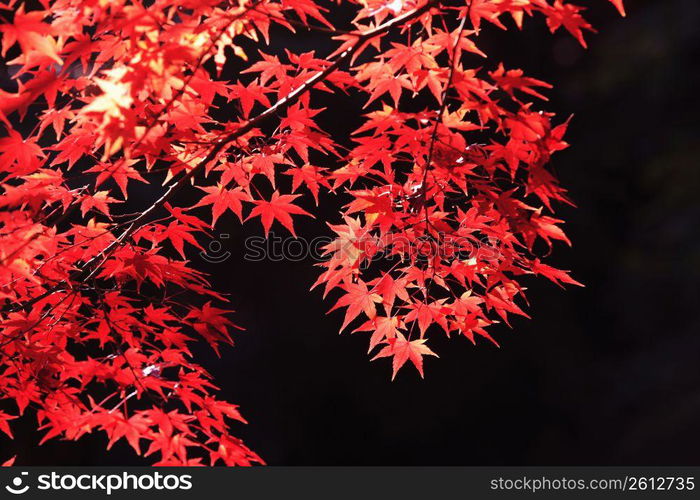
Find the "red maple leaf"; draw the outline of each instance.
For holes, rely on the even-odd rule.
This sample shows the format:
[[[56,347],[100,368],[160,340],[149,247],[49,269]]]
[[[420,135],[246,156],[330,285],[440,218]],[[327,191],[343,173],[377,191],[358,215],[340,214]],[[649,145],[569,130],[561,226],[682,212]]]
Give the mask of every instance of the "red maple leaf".
[[[398,371],[409,359],[416,368],[421,376],[424,377],[423,368],[423,355],[438,356],[425,345],[426,339],[420,339],[409,341],[399,332],[396,337],[387,340],[387,344],[373,359],[392,356],[392,380],[394,380]]]
[[[291,214],[313,216],[298,206],[291,202],[300,196],[298,195],[281,195],[276,190],[269,201],[263,200],[254,200],[255,206],[249,215],[246,219],[247,220],[260,215],[266,237],[274,220],[278,221],[292,233],[296,237]]]

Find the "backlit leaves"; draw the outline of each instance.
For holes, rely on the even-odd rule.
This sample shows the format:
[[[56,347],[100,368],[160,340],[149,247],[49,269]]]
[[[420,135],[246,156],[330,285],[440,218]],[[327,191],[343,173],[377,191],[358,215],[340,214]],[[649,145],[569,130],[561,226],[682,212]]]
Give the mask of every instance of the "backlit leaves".
[[[211,375],[193,358],[194,342],[209,344],[220,356],[236,336],[229,299],[211,288],[195,259],[227,212],[266,236],[279,225],[296,237],[300,218],[335,195],[345,206],[327,221],[331,239],[316,283],[344,316],[339,328],[367,335],[371,359],[392,358],[392,378],[408,363],[423,376],[426,356],[437,356],[427,345],[436,334],[496,346],[494,323],[511,324],[513,316],[526,316],[526,281],[538,274],[559,285],[580,285],[566,272],[543,262],[555,243],[571,244],[553,212],[558,203],[571,203],[548,165],[553,154],[569,146],[563,139],[568,121],[545,111],[549,84],[509,64],[491,60],[478,39],[483,30],[520,27],[532,16],[542,16],[551,32],[564,28],[585,46],[584,34],[593,31],[579,6],[564,0],[472,0],[446,7],[437,2],[341,0],[342,5],[322,0],[243,0],[236,2],[171,0],[90,2],[77,0],[0,3],[0,52],[12,78],[0,92],[0,389],[0,398],[8,403],[0,413],[0,432],[12,438],[12,420],[31,412],[44,441],[55,438],[74,440],[94,431],[105,433],[107,448],[125,445],[160,465],[250,465],[264,461],[232,433],[244,421],[236,406],[218,399]],[[297,50],[287,41],[301,29],[321,38],[313,50]],[[624,15],[622,1],[610,1]]]

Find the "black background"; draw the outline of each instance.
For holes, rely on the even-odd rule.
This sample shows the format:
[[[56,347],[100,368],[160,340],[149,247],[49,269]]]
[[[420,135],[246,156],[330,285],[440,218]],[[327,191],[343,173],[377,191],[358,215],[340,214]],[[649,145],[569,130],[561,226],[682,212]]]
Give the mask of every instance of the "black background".
[[[622,20],[607,1],[589,0],[587,18],[601,33],[587,36],[589,50],[582,50],[567,33],[549,34],[542,18],[527,19],[523,32],[486,27],[478,46],[490,55],[489,65],[499,60],[556,85],[545,108],[564,117],[575,113],[567,138],[573,147],[555,156],[553,165],[578,207],[559,209],[574,248],[558,247],[549,262],[568,270],[587,287],[563,290],[536,278],[528,281],[531,319],[514,319],[512,329],[500,324],[490,331],[501,344],[500,350],[481,341],[475,348],[465,339],[442,340],[436,335],[430,343],[441,359],[427,359],[425,381],[408,367],[391,383],[389,360],[368,362],[364,335],[337,334],[343,313],[324,314],[333,302],[323,300],[319,291],[307,292],[318,275],[311,262],[248,262],[243,259],[243,237],[262,234],[258,223],[240,227],[232,217],[223,217],[218,229],[232,236],[222,242],[232,257],[218,265],[207,264],[193,252],[194,265],[211,273],[215,289],[231,293],[237,322],[247,328],[219,360],[207,348],[198,353],[216,377],[225,398],[240,405],[250,424],[234,430],[271,465],[367,465],[698,464],[700,452],[700,323],[698,314],[700,265],[698,135],[700,72],[696,61],[700,61],[700,4],[695,0],[627,0],[628,17]],[[122,441],[106,454],[103,433],[74,443],[50,442],[40,447],[33,422],[14,424],[16,441],[0,438],[1,459],[17,453],[19,465],[72,465],[143,464]],[[337,222],[337,201],[325,196],[326,208],[315,210],[318,219],[299,220],[297,232],[308,236],[329,234],[324,221]],[[320,121],[327,130],[340,134],[351,127],[356,108],[350,99],[333,114],[327,112]],[[291,49],[329,51],[317,35],[299,35],[280,39]]]

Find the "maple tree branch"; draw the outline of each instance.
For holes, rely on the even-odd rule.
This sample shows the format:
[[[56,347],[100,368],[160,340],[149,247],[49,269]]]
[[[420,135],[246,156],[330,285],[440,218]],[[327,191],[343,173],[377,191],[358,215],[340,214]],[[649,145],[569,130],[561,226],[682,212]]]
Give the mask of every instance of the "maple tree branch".
[[[425,343],[438,332],[498,343],[483,329],[523,312],[525,275],[541,275],[558,285],[581,285],[564,271],[540,262],[538,247],[568,240],[557,219],[541,213],[552,202],[569,202],[555,175],[544,167],[552,154],[568,145],[562,139],[568,122],[553,126],[553,114],[541,112],[523,94],[546,100],[536,89],[552,87],[518,69],[489,71],[471,64],[476,54],[492,60],[476,46],[480,21],[502,27],[502,16],[510,14],[519,28],[523,13],[542,12],[549,26],[564,27],[585,47],[581,31],[593,31],[574,4],[536,0],[404,0],[376,7],[364,0],[351,7],[355,17],[318,0],[240,0],[137,2],[134,9],[65,11],[62,1],[41,0],[43,9],[15,9],[4,31],[2,52],[13,51],[23,77],[16,92],[0,92],[0,156],[0,294],[0,394],[17,405],[17,416],[0,410],[0,432],[13,437],[9,423],[31,407],[40,416],[36,431],[47,431],[40,442],[56,437],[74,441],[95,430],[107,434],[107,450],[122,438],[141,456],[143,439],[149,443],[144,456],[161,455],[157,465],[250,465],[265,462],[230,432],[233,421],[245,422],[235,406],[218,397],[218,386],[190,347],[203,342],[214,348],[233,343],[231,313],[226,292],[218,292],[189,258],[198,249],[206,262],[220,262],[215,245],[201,246],[203,234],[212,237],[203,207],[211,205],[211,230],[226,211],[243,222],[260,215],[266,237],[274,222],[296,236],[292,215],[311,215],[300,207],[308,196],[343,194],[350,202],[330,209],[344,221],[329,227],[336,235],[322,248],[309,240],[302,251],[324,269],[311,289],[323,284],[323,295],[343,293],[329,311],[346,310],[340,332],[366,318],[354,331],[370,332],[368,355],[392,359],[392,381],[403,365],[412,364],[423,378],[423,356],[438,356]],[[322,54],[307,52],[295,26],[331,33],[310,41]],[[129,199],[135,181],[148,185],[145,199]],[[342,106],[342,92],[366,104],[351,111]],[[280,26],[295,34],[291,47],[288,34],[277,38]],[[329,107],[332,122],[314,117]],[[246,56],[257,44],[259,56],[250,62]],[[28,112],[35,124],[21,133]],[[622,0],[610,0],[624,16]],[[299,260],[283,248],[283,259]],[[353,119],[339,127],[332,119]],[[343,165],[323,165],[316,157]]]
[[[425,186],[427,179],[427,175],[431,165],[436,141],[439,124],[447,107],[447,96],[452,83],[456,66],[458,62],[457,51],[459,47],[459,42],[466,25],[466,21],[469,15],[471,8],[471,2],[469,2],[468,9],[463,17],[458,29],[453,47],[448,76],[446,83],[441,96],[441,102],[436,121],[431,134],[428,156],[425,167],[423,182],[423,198],[427,193]],[[427,221],[427,207],[426,209],[426,223]]]
[[[448,76],[445,86],[442,92],[440,106],[431,135],[427,160],[424,169],[422,184],[422,195],[426,226],[432,226],[429,217],[427,202],[427,187],[426,187],[428,175],[432,162],[439,124],[442,119],[447,107],[447,99],[448,93],[453,81],[455,69],[459,59],[458,52],[460,39],[465,28],[467,19],[471,11],[472,1],[469,1],[466,11],[458,28],[453,46]]]
[[[182,188],[211,162],[216,159],[217,155],[229,144],[257,127],[271,117],[295,103],[298,99],[315,85],[324,80],[368,41],[387,32],[393,28],[413,20],[439,4],[439,0],[428,0],[422,5],[367,31],[356,33],[357,41],[340,54],[328,67],[312,76],[296,89],[259,114],[252,118],[235,130],[219,140],[207,155],[194,167],[168,188],[166,192],[129,224],[122,234],[75,272],[72,280],[80,281],[91,279],[116,249],[150,218],[152,214],[161,208]],[[64,280],[40,295],[10,309],[11,312],[23,309],[27,311],[35,304],[55,292],[65,289],[69,280]]]
[[[83,269],[88,269],[101,255],[105,255],[101,263],[95,269],[99,268],[119,244],[127,238],[154,212],[164,206],[167,201],[210,163],[230,143],[249,132],[277,113],[292,105],[305,93],[318,83],[324,80],[357,51],[365,42],[421,15],[437,4],[437,0],[428,0],[424,5],[395,18],[373,29],[357,34],[357,42],[340,54],[332,64],[308,79],[304,83],[261,113],[251,119],[234,131],[219,140],[208,154],[193,168],[172,185],[159,199],[132,221],[128,228],[102,252],[86,263]],[[95,273],[94,269],[88,277]]]
[[[440,107],[437,114],[436,119],[431,135],[427,160],[424,169],[422,183],[422,199],[425,217],[426,228],[434,227],[430,220],[427,199],[427,187],[428,175],[432,162],[439,125],[442,120],[447,107],[447,98],[453,80],[455,69],[458,63],[461,54],[458,50],[460,40],[466,26],[466,22],[471,10],[472,1],[469,1],[466,11],[457,30],[455,40],[453,45],[448,76],[445,86],[442,93]],[[429,290],[435,279],[436,270],[433,262],[431,266],[432,273],[423,291],[423,303],[427,305]],[[409,340],[411,338],[415,326],[417,322],[414,322],[408,335]]]

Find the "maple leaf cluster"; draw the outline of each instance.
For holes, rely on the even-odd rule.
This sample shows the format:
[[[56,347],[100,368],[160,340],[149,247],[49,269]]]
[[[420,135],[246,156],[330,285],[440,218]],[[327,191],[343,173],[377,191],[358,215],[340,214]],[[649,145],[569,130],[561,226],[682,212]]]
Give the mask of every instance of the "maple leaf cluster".
[[[328,245],[317,285],[338,296],[333,309],[345,309],[343,327],[367,333],[374,358],[392,357],[394,375],[409,360],[422,374],[429,336],[440,333],[493,340],[486,328],[513,315],[524,315],[522,276],[541,275],[558,284],[579,284],[568,275],[535,257],[535,245],[569,241],[552,213],[557,202],[570,202],[547,165],[553,153],[566,147],[563,137],[568,124],[539,109],[549,84],[491,61],[478,46],[479,32],[487,27],[521,26],[527,16],[542,15],[552,33],[563,26],[585,46],[583,32],[592,30],[576,5],[559,0],[342,0],[328,4],[315,0],[44,0],[38,3],[8,0],[0,5],[0,55],[11,70],[12,87],[0,91],[0,396],[13,405],[0,412],[0,431],[12,437],[10,422],[31,409],[45,440],[55,437],[72,440],[96,431],[105,432],[108,449],[123,438],[135,451],[166,465],[249,465],[263,460],[232,434],[232,425],[245,421],[235,405],[218,399],[211,375],[192,358],[191,345],[201,340],[215,348],[232,343],[229,299],[216,292],[186,257],[229,210],[242,222],[259,219],[266,235],[275,223],[295,234],[294,219],[312,214],[300,205],[306,194],[318,204],[321,191],[349,200],[330,227],[338,237]],[[318,125],[321,94],[362,100],[361,124],[350,137],[336,137]],[[274,36],[285,30],[296,33],[314,29],[326,37],[331,54],[274,49]],[[356,9],[353,20],[328,15],[341,3]],[[192,192],[198,201],[186,204],[179,192]],[[623,15],[622,1],[611,0]]]

